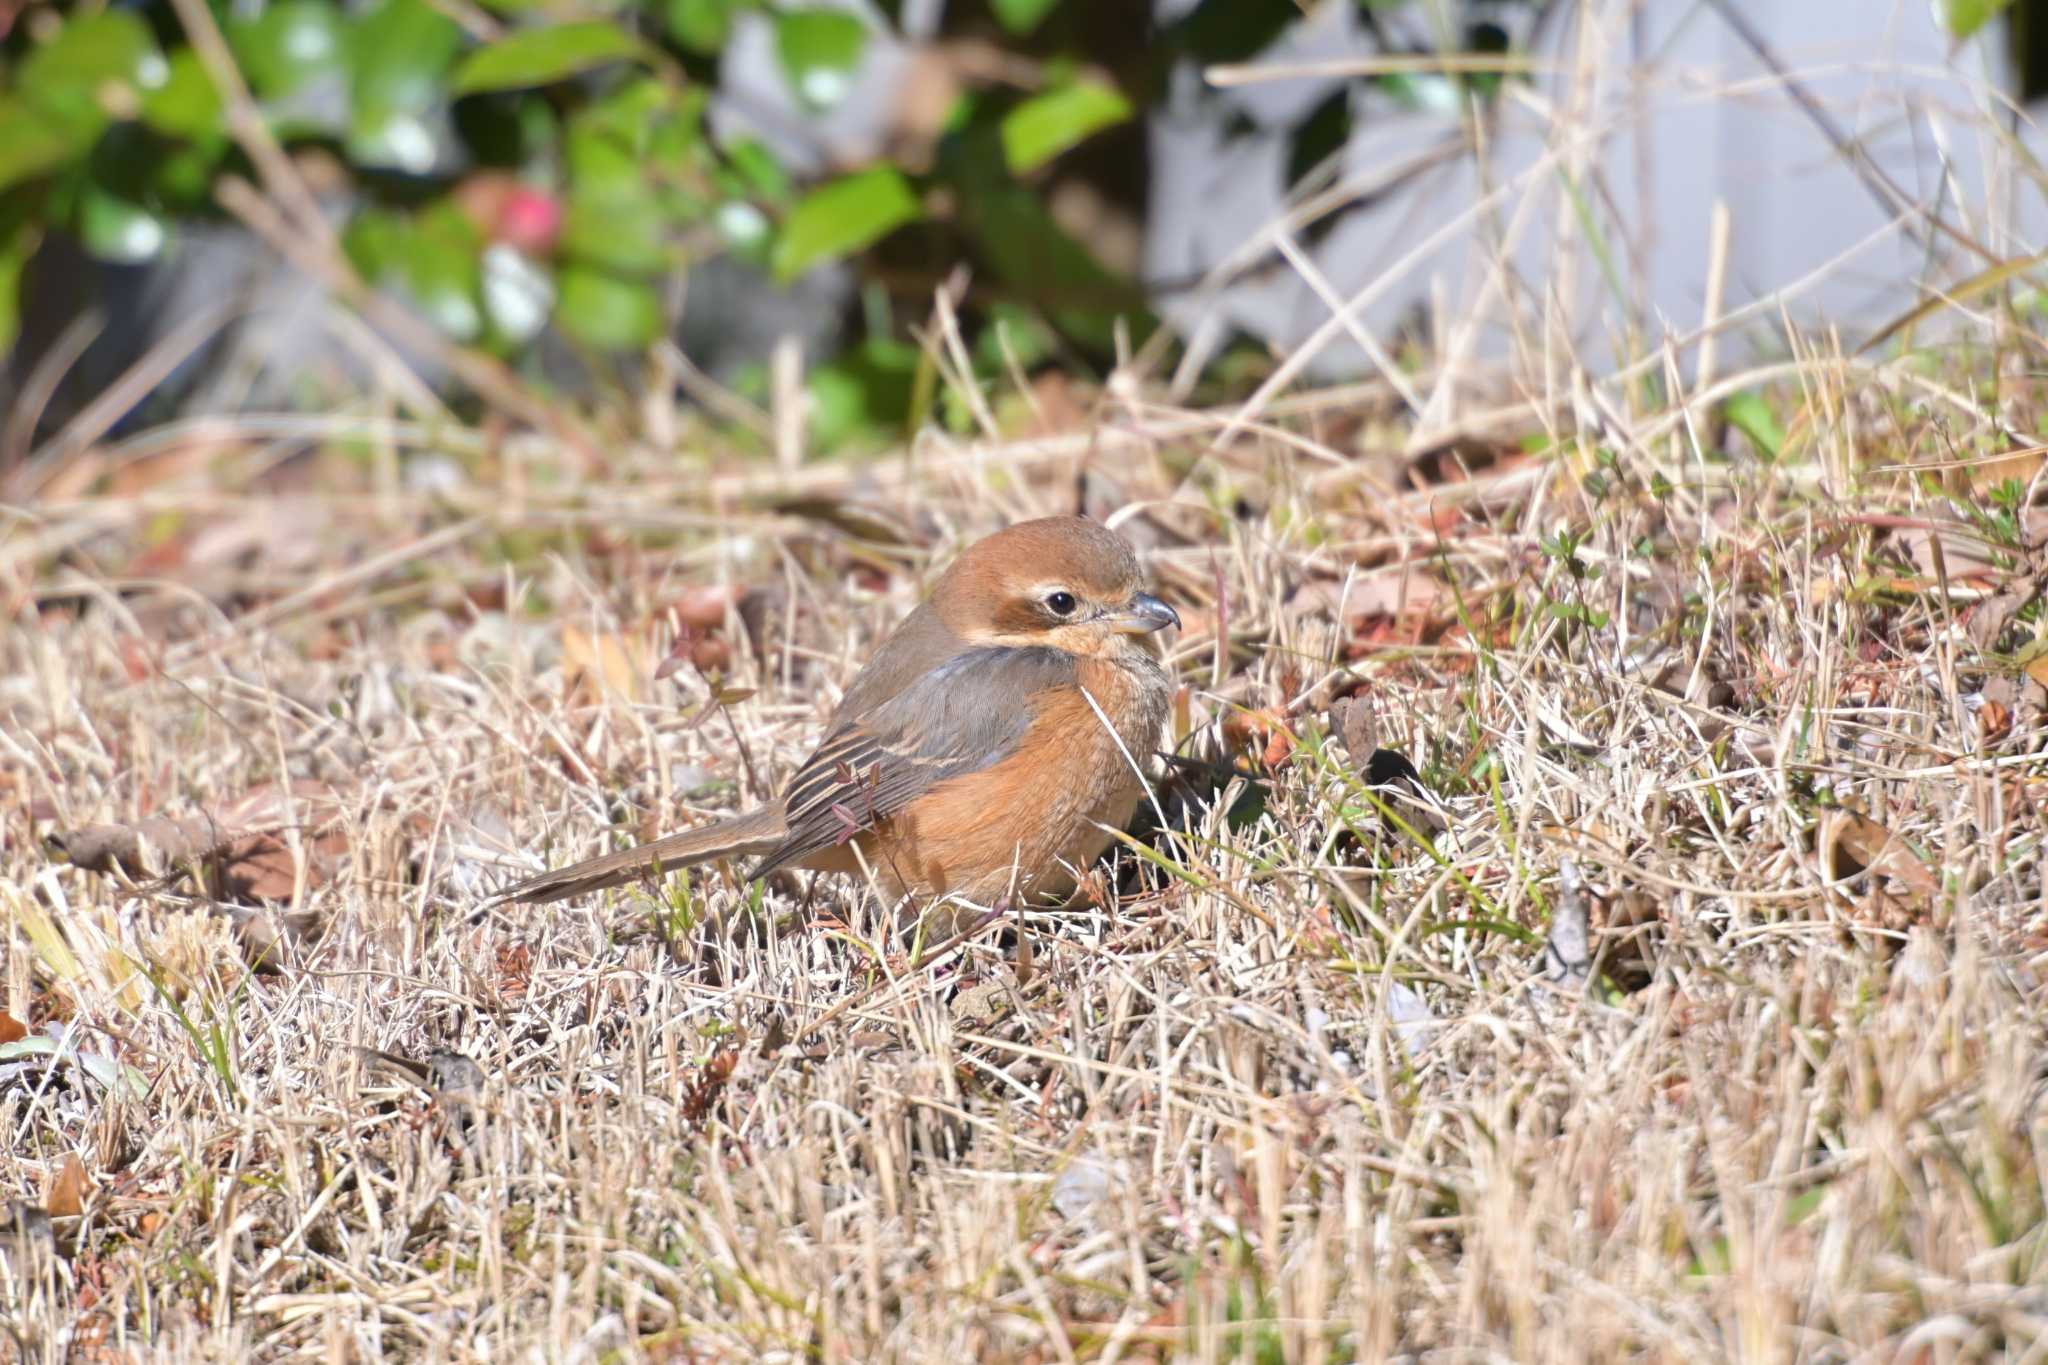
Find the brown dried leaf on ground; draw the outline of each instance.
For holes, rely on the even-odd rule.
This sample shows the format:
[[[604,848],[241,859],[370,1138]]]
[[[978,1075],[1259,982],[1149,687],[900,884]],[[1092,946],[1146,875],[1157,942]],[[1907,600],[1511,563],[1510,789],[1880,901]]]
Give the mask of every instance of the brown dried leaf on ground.
[[[632,652],[619,634],[611,632],[590,633],[567,621],[562,626],[563,664],[573,689],[584,694],[588,700],[598,701],[609,695],[636,702],[642,699],[642,671],[635,663]]]
[[[2048,568],[2042,568],[2013,579],[1996,594],[1978,604],[1968,620],[1966,632],[1980,651],[1993,652],[2000,639],[2021,613],[2048,589]]]
[[[76,1217],[83,1212],[85,1201],[90,1190],[90,1183],[83,1162],[74,1151],[65,1156],[52,1182],[46,1202],[46,1210],[53,1217]]]
[[[1867,870],[1897,879],[1917,895],[1931,897],[1941,889],[1938,877],[1896,833],[1878,822],[1852,810],[1831,811],[1823,818],[1820,843],[1821,867],[1831,882],[1856,877]]]
[[[201,871],[206,889],[216,898],[249,902],[291,899],[299,883],[297,862],[286,832],[297,828],[305,860],[305,887],[308,891],[330,880],[346,859],[350,844],[342,821],[348,810],[339,793],[325,783],[301,780],[286,784],[262,784],[234,800],[184,816],[153,816],[128,824],[93,825],[47,835],[47,846],[84,870],[103,873],[118,870],[132,878],[156,878],[187,871]]]
[[[1448,593],[1425,560],[1413,560],[1362,572],[1348,583],[1327,579],[1310,579],[1295,590],[1284,609],[1289,613],[1313,613],[1326,615],[1355,633],[1361,633],[1380,620],[1427,619],[1433,615]]]

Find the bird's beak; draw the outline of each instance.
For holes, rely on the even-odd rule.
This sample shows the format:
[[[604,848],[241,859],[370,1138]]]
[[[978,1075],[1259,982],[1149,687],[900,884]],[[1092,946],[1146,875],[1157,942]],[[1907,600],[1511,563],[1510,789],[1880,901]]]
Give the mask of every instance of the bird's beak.
[[[1170,625],[1178,628],[1181,624],[1180,618],[1171,606],[1150,593],[1140,592],[1133,596],[1122,610],[1108,618],[1110,624],[1117,633],[1135,635],[1151,633]]]

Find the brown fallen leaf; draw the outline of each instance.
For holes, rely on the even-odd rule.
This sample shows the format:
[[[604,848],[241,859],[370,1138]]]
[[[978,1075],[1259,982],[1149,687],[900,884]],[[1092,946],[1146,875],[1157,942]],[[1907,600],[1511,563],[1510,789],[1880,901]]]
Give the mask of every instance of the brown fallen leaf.
[[[591,701],[602,700],[607,693],[633,702],[641,699],[641,671],[635,664],[631,653],[620,636],[612,632],[592,634],[569,622],[564,622],[562,629],[562,648],[564,667],[570,677],[572,689],[582,691]]]
[[[0,1012],[0,1045],[17,1041],[27,1036],[28,1030],[21,1022],[6,1014]]]
[[[1993,652],[2001,638],[2019,615],[2048,589],[2048,569],[2040,569],[2028,575],[2017,577],[1991,597],[1978,603],[1970,616],[1966,627],[1969,637],[1980,651]]]
[[[2048,688],[2048,647],[2042,647],[2038,641],[2021,651],[2022,670],[2034,683]]]
[[[298,830],[305,861],[305,889],[326,884],[346,862],[350,847],[343,793],[328,784],[304,779],[287,784],[263,784],[235,799],[182,816],[154,816],[126,824],[101,824],[48,834],[46,844],[77,867],[102,874],[117,870],[138,880],[196,874],[202,889],[215,899],[246,902],[291,900],[300,882],[287,831]]]
[[[1323,613],[1355,633],[1381,619],[1429,619],[1449,595],[1427,560],[1413,559],[1361,572],[1348,582],[1326,579],[1311,579],[1302,583],[1287,600],[1283,613]]]
[[[48,1213],[52,1218],[75,1217],[82,1213],[89,1188],[89,1180],[83,1163],[75,1152],[66,1155],[51,1185],[45,1206]]]
[[[1931,898],[1940,891],[1939,877],[1892,830],[1866,816],[1852,810],[1833,810],[1823,818],[1819,848],[1822,869],[1831,881],[1847,880],[1868,871],[1898,879],[1917,894]]]

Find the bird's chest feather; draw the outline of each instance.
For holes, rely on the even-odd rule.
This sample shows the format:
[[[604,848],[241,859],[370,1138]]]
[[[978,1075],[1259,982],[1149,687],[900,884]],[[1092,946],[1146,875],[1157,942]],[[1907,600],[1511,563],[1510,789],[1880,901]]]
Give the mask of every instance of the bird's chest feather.
[[[1056,891],[1072,884],[1062,864],[1083,867],[1099,855],[1111,836],[1101,827],[1120,828],[1136,808],[1167,714],[1172,686],[1160,664],[1143,654],[1127,661],[1081,660],[1074,686],[1049,690],[1032,697],[1033,719],[1026,736],[1010,756],[984,770],[943,783],[907,810],[885,837],[899,872],[892,880],[927,893],[957,892],[986,903],[1011,888]]]

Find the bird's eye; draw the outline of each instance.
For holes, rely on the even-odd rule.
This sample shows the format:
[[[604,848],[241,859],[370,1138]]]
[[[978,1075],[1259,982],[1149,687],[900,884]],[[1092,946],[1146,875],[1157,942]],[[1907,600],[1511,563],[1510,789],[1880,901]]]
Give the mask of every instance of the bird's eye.
[[[1061,589],[1050,594],[1045,599],[1046,607],[1056,615],[1064,617],[1070,615],[1076,610],[1078,603],[1074,595]]]

